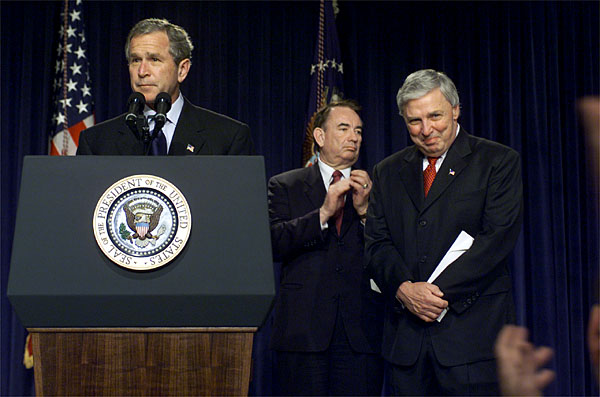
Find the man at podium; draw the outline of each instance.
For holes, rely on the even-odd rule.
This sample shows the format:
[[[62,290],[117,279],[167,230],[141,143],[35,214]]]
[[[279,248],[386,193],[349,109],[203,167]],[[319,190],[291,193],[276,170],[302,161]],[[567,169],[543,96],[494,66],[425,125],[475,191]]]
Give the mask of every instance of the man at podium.
[[[269,210],[274,258],[283,262],[280,287],[275,301],[271,348],[277,351],[277,373],[282,395],[380,395],[382,382],[382,362],[378,354],[381,342],[382,319],[378,293],[372,290],[363,266],[363,228],[372,183],[366,171],[352,168],[358,158],[362,137],[362,122],[358,114],[360,109],[355,102],[346,100],[328,104],[316,113],[313,135],[320,159],[311,167],[294,170],[272,177],[268,185]]]
[[[252,155],[254,150],[249,128],[247,125],[223,115],[193,105],[181,94],[180,86],[190,71],[193,46],[187,32],[181,27],[162,19],[151,18],[140,21],[131,29],[126,42],[125,51],[128,64],[132,91],[143,95],[130,97],[129,112],[98,124],[82,132],[80,136],[77,154],[103,155]],[[143,123],[136,122],[136,116]],[[146,127],[146,135],[142,132]]]

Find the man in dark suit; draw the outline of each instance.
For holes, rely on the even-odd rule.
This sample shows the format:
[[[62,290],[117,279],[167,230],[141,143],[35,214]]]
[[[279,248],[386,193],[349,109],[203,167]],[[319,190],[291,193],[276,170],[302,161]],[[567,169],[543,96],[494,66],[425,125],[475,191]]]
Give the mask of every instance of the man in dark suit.
[[[144,155],[150,149],[154,155],[226,155],[233,154],[248,155],[253,154],[253,145],[249,129],[247,125],[223,115],[193,105],[180,93],[180,85],[186,78],[191,66],[192,43],[184,29],[165,20],[152,18],[140,21],[132,29],[127,38],[125,50],[128,63],[132,90],[143,94],[147,105],[144,110],[144,115],[149,118],[149,130],[154,131],[154,122],[152,116],[156,114],[154,105],[155,99],[159,93],[166,92],[171,99],[172,106],[167,114],[167,121],[152,142],[152,147],[144,144],[125,122],[125,114],[96,125],[82,132],[80,136],[77,154],[108,155]]]
[[[367,264],[374,272],[376,282],[389,303],[384,326],[382,353],[388,363],[391,393],[398,395],[498,395],[498,390],[493,350],[494,339],[503,325],[514,320],[514,305],[511,293],[511,280],[506,260],[518,239],[522,218],[522,186],[519,154],[506,146],[469,135],[457,122],[460,112],[458,93],[453,83],[445,74],[431,70],[422,70],[409,75],[397,95],[398,106],[414,145],[397,152],[375,166],[373,176],[374,186],[371,194],[365,233]],[[429,278],[453,244],[462,253],[435,279]]]
[[[269,209],[274,259],[283,262],[281,281],[274,308],[274,321],[270,346],[277,351],[277,373],[282,395],[380,395],[382,382],[382,361],[378,355],[382,320],[378,313],[381,306],[365,271],[363,261],[364,242],[363,229],[371,186],[371,181],[367,172],[351,168],[358,158],[362,137],[362,122],[358,114],[359,108],[353,101],[340,101],[327,104],[316,115],[313,134],[319,158],[316,164],[310,167],[289,171],[271,178],[268,185]]]

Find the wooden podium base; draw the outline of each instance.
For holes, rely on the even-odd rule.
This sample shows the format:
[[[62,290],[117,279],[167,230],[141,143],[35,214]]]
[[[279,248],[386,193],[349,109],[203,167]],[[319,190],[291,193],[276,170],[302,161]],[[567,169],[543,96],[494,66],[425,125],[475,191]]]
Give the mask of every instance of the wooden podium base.
[[[204,396],[247,395],[250,381],[253,335],[257,328],[141,328],[41,329],[31,329],[34,354],[35,388],[37,396],[60,395],[89,396],[93,395],[162,396],[180,396],[187,395]]]

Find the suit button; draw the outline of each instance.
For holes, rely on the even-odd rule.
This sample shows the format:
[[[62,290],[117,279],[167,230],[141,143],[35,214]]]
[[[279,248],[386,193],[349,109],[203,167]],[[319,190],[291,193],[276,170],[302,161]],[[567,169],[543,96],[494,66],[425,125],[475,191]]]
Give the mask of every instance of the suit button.
[[[344,245],[344,241],[340,239],[341,240],[338,240],[337,244],[338,246],[342,246]]]
[[[427,225],[427,221],[423,219],[419,221],[419,225],[423,227],[425,227]]]
[[[423,256],[419,259],[419,263],[423,264],[424,263],[426,262],[427,258],[427,256]]]
[[[468,297],[467,302],[469,305],[473,303],[472,302],[471,298],[469,298]]]
[[[338,273],[342,271],[342,267],[341,266],[337,266],[335,270],[337,271],[335,272],[339,272]]]

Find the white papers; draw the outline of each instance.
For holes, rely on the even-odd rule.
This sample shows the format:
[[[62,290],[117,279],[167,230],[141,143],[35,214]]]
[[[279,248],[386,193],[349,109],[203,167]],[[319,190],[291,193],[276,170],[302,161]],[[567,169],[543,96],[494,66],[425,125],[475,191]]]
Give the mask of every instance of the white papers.
[[[370,279],[370,285],[372,290],[376,292],[381,293],[381,291],[373,279]]]
[[[473,243],[474,238],[464,231],[461,232],[435,269],[427,281],[428,283],[432,283],[446,268],[469,249]],[[449,308],[446,308],[437,319],[438,323],[442,320]]]

